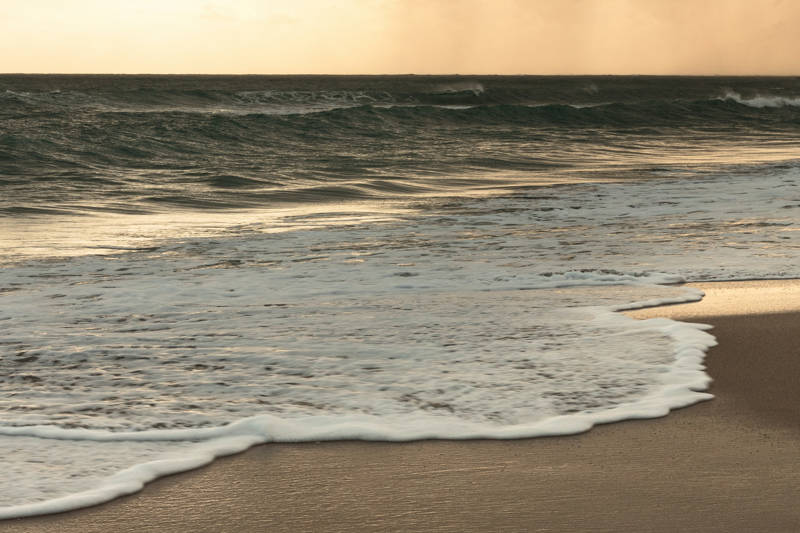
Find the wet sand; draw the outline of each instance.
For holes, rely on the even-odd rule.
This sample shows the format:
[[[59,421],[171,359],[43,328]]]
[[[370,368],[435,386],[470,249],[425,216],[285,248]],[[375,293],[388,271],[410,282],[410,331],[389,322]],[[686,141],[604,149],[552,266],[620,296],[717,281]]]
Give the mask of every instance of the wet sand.
[[[800,531],[800,508],[797,504],[800,476],[800,281],[698,284],[708,293],[704,302],[631,312],[636,317],[664,316],[712,324],[720,346],[712,349],[707,360],[716,399],[674,412],[666,418],[609,424],[575,436],[509,441],[426,441],[400,444],[345,442],[263,445],[195,471],[157,480],[138,494],[96,507],[63,514],[0,522],[0,532],[94,532],[409,531],[554,531],[721,532],[744,531],[777,532]]]

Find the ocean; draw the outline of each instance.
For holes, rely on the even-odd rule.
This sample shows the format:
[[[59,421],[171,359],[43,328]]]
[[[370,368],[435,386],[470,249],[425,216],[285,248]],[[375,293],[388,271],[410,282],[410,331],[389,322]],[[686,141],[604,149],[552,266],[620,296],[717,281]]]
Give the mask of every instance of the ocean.
[[[448,76],[123,76],[0,75],[0,452],[5,460],[0,519],[76,509],[135,492],[155,477],[189,469],[260,443],[354,439],[399,441],[419,439],[521,438],[578,433],[601,423],[657,416],[711,398],[702,359],[715,340],[707,326],[661,319],[633,320],[620,310],[699,300],[703,294],[682,281],[800,278],[800,78]]]

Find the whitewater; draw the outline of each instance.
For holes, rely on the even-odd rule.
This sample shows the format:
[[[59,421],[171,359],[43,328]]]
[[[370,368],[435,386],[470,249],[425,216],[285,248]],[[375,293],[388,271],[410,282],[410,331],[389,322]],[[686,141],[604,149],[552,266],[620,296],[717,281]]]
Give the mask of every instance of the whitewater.
[[[0,451],[7,460],[0,500],[0,519],[56,512],[92,505],[138,491],[147,482],[262,443],[352,439],[402,441],[421,439],[521,438],[579,433],[606,422],[656,417],[711,397],[702,358],[715,341],[708,326],[661,319],[633,320],[621,310],[700,300],[702,292],[682,285],[683,281],[797,278],[800,255],[800,167],[790,135],[796,106],[792,94],[757,95],[687,80],[687,90],[705,94],[681,103],[653,92],[627,104],[607,104],[642,81],[589,79],[550,80],[547,95],[534,80],[367,80],[379,87],[350,87],[368,82],[319,80],[279,80],[299,87],[252,91],[253,80],[227,80],[236,90],[182,91],[191,80],[176,77],[174,92],[143,90],[141,79],[61,92],[9,89],[8,120],[33,122],[31,107],[48,110],[38,120],[80,121],[81,142],[62,133],[17,129],[0,137],[3,194],[0,224]],[[677,128],[675,109],[704,109]],[[114,138],[101,146],[94,137],[103,124]],[[361,153],[372,142],[393,149]],[[68,118],[77,105],[91,118]],[[747,127],[727,124],[736,113]],[[760,122],[782,131],[755,130]],[[568,104],[552,95],[571,92]]]

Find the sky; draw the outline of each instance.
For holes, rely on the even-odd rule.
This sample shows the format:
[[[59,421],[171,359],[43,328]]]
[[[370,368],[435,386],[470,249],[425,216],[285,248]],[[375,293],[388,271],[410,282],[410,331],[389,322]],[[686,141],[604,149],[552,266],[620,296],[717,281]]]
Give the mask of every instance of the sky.
[[[0,0],[0,73],[62,73],[357,74],[571,74],[800,75],[800,0]]]

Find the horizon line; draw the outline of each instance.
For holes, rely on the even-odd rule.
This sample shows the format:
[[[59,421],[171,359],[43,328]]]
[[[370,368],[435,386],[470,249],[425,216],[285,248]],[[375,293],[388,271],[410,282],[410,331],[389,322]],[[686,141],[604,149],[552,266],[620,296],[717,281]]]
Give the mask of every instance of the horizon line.
[[[345,73],[209,73],[197,72],[193,73],[185,72],[160,73],[154,72],[138,72],[134,73],[126,72],[0,72],[0,76],[214,76],[223,77],[242,76],[257,76],[310,77],[314,76],[325,77],[345,76],[360,77],[379,77],[392,76],[421,77],[473,77],[477,76],[498,77],[625,77],[767,77],[800,77],[800,73],[792,74],[726,74],[722,73],[702,74],[685,74],[667,73],[663,74],[629,73],[546,73],[517,73],[509,74],[487,73]]]

